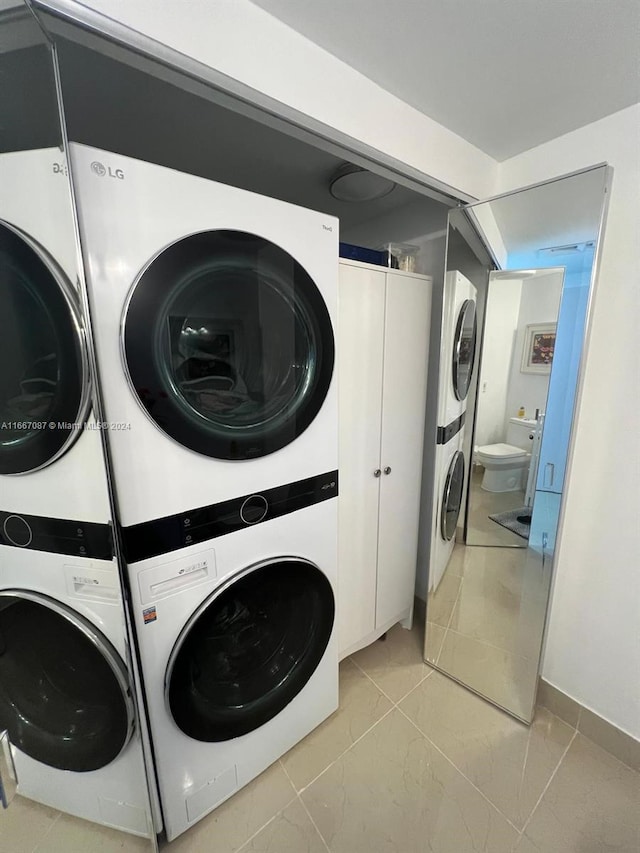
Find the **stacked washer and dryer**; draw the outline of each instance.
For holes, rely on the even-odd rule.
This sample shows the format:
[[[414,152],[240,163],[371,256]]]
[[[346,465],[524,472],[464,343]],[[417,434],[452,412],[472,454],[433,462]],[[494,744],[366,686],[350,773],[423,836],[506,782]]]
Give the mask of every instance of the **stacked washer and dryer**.
[[[79,145],[70,146],[91,305],[99,320],[94,339],[108,420],[122,425],[109,439],[167,839],[172,840],[265,769],[325,719],[338,706],[338,659],[335,624],[337,565],[338,424],[334,342],[337,295],[338,223],[331,217],[166,168]]]
[[[436,591],[444,574],[453,550],[457,525],[464,493],[466,465],[463,449],[464,441],[467,398],[473,371],[477,337],[476,290],[469,280],[457,270],[445,273],[438,399],[438,418],[431,546],[429,577],[429,591]]]
[[[20,794],[73,815],[140,835],[150,835],[147,789],[128,668],[124,618],[118,568],[113,557],[111,518],[100,435],[91,411],[91,375],[76,276],[76,250],[71,202],[59,148],[8,153],[0,157],[0,392],[0,730],[7,729],[12,743]]]

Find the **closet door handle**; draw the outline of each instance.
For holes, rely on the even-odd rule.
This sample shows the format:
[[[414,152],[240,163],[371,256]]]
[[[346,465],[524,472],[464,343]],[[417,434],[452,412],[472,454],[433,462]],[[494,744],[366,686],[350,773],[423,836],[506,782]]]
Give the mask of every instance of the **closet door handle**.
[[[374,470],[373,475],[374,477],[379,478],[381,475],[381,469],[378,468]]]
[[[392,470],[390,466],[386,466],[384,469],[384,473],[385,475],[389,475],[390,474]]]

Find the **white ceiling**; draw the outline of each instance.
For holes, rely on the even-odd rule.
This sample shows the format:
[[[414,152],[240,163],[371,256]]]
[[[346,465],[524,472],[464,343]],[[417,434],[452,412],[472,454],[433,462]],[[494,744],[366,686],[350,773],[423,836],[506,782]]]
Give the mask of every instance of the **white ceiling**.
[[[640,0],[392,0],[251,0],[259,6],[386,89],[500,161],[640,101]]]

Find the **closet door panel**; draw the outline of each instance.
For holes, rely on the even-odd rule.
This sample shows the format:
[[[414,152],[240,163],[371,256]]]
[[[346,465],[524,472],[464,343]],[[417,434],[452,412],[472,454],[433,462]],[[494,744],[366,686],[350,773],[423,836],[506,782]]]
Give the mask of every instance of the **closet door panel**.
[[[338,591],[339,645],[341,656],[375,629],[378,504],[380,481],[374,474],[380,463],[380,434],[382,397],[385,273],[370,269],[341,263],[339,281],[339,328],[338,367],[340,440],[339,447],[339,587]]]
[[[422,466],[431,298],[431,280],[400,273],[389,273],[387,277],[385,323],[381,457],[382,474],[380,488],[377,601],[376,606],[376,623],[381,626],[411,606],[414,594]]]

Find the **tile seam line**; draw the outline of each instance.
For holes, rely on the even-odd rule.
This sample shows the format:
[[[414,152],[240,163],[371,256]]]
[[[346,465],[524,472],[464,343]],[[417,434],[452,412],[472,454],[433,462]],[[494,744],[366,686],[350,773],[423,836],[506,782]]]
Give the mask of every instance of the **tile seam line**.
[[[430,670],[424,674],[419,681],[408,690],[397,702],[391,698],[375,680],[354,660],[350,658],[351,661],[364,676],[369,679],[374,686],[396,707],[400,701],[401,703],[407,696],[427,678],[435,671],[431,666],[431,665],[422,660],[422,665]]]
[[[368,734],[384,719],[393,711],[395,706],[393,704],[383,715],[336,757],[333,761],[308,783],[297,792],[298,797],[306,791],[323,775],[347,753]]]
[[[330,849],[327,843],[319,829],[314,819],[306,805],[301,797],[298,793],[298,799],[314,828],[318,836],[321,840],[324,847],[327,853],[331,853]]]
[[[470,779],[466,775],[422,730],[403,710],[401,707],[396,708],[405,718],[428,742],[480,795],[520,836],[523,831],[518,828],[503,812],[496,804],[492,802],[486,794]]]
[[[238,847],[234,848],[233,853],[239,853],[246,848],[248,844],[279,816],[297,799],[298,795],[294,792],[294,796],[289,801],[261,826]],[[213,812],[209,813],[213,815]]]
[[[445,629],[445,634],[434,665],[438,666],[445,646],[448,632],[450,628],[453,616],[461,596],[465,578],[461,575],[461,582],[458,589]],[[428,601],[427,603],[427,612],[428,610]],[[445,572],[446,574],[446,567]]]
[[[53,830],[55,826],[62,816],[63,812],[59,811],[55,819],[40,840],[36,843],[32,849],[32,853],[36,853],[43,850],[41,846]]]
[[[524,835],[528,826],[546,793],[553,781],[571,746],[578,735],[578,732],[576,728],[568,744],[562,754],[548,781],[536,802],[522,828],[521,834]]]
[[[528,662],[534,660],[523,655],[510,651],[510,650],[481,638],[475,637],[458,630],[450,626],[444,628],[445,632],[450,632],[457,636],[461,636],[473,641],[489,647],[515,658]],[[434,625],[438,623],[430,623]]]
[[[279,762],[284,772],[293,788],[296,792],[296,796],[297,800],[301,805],[308,817],[327,852],[327,853],[331,853],[327,844],[324,838],[310,812],[300,795],[281,758]]]

